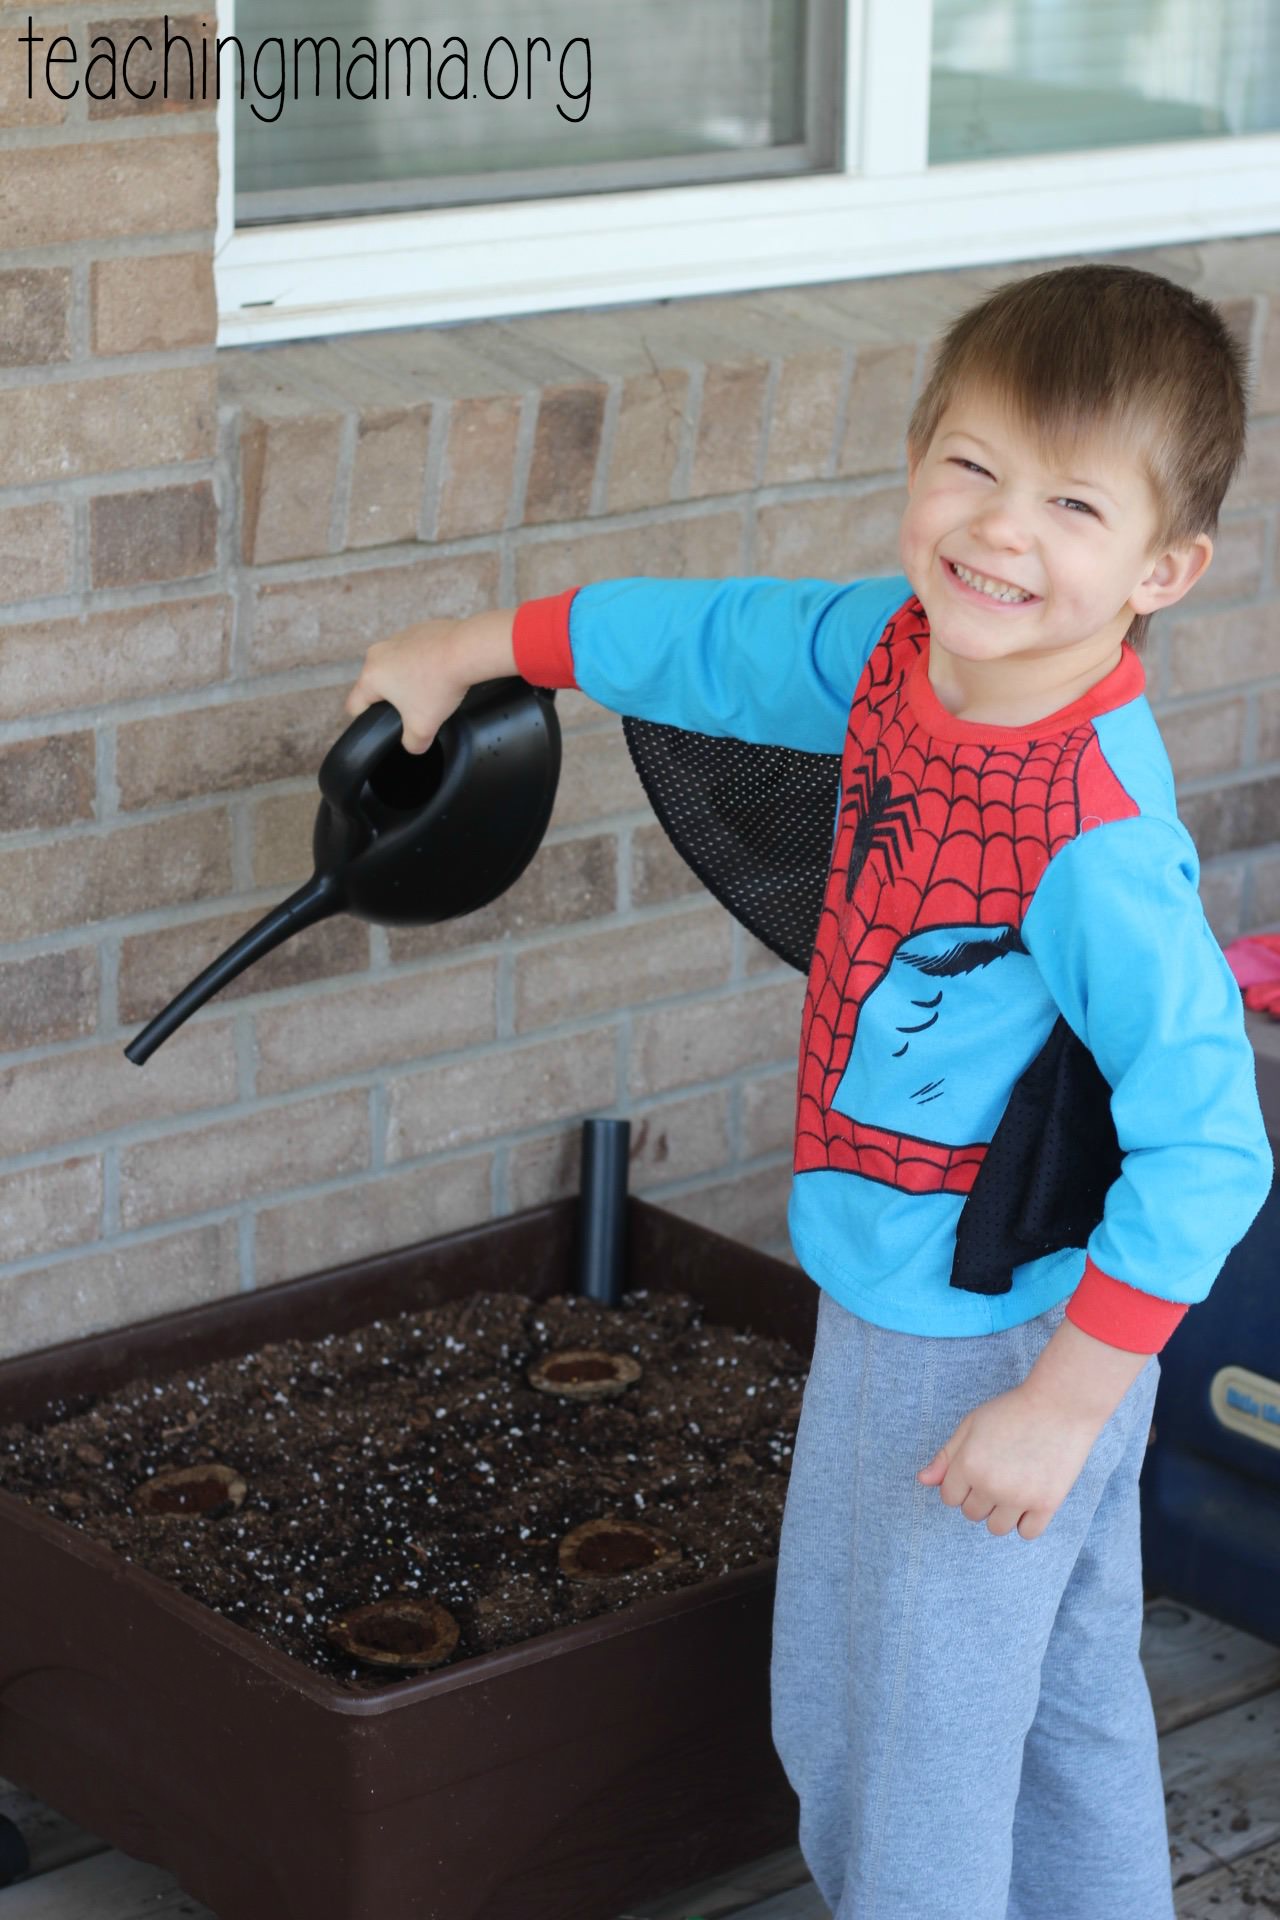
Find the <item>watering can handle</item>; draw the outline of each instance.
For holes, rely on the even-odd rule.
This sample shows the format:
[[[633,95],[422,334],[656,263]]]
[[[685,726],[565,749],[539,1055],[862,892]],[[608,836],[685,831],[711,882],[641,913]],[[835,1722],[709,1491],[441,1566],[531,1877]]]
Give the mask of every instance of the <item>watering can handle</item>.
[[[319,769],[318,780],[322,795],[342,817],[351,818],[363,785],[380,759],[401,740],[402,720],[397,709],[388,701],[378,701],[360,714],[330,748]]]

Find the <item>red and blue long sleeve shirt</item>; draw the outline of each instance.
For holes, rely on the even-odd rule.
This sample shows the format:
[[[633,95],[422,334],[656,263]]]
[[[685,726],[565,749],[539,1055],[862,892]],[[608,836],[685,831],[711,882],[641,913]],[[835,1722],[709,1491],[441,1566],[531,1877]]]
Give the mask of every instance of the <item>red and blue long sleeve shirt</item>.
[[[940,704],[928,676],[928,617],[902,574],[838,584],[810,579],[610,580],[521,605],[513,627],[517,671],[533,685],[578,688],[617,713],[746,741],[841,755],[841,798],[801,1025],[789,1232],[800,1265],[851,1312],[893,1330],[947,1336],[977,1335],[1025,1322],[1066,1298],[1068,1317],[1093,1337],[1135,1352],[1158,1352],[1190,1306],[1201,1300],[1266,1199],[1273,1171],[1238,987],[1201,910],[1197,850],[1177,815],[1172,770],[1145,693],[1144,667],[1126,642],[1119,665],[1070,705],[1023,727],[960,720]],[[1088,1243],[1025,1262],[1004,1294],[972,1294],[949,1284],[957,1220],[1010,1094],[1060,1015],[1092,1054],[1107,1083],[1123,1164]]]

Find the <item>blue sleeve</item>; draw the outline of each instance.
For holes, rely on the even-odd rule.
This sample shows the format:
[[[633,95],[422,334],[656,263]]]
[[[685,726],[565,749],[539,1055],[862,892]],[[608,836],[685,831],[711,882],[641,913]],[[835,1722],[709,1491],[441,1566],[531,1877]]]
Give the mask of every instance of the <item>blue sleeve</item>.
[[[838,584],[811,579],[735,578],[713,581],[630,578],[585,585],[574,594],[568,613],[569,638],[576,684],[597,702],[619,713],[713,735],[816,752],[841,751],[854,689],[886,623],[912,592],[905,575],[894,575]]]
[[[1193,1304],[1205,1298],[1232,1247],[1243,1237],[1267,1198],[1273,1171],[1239,988],[1205,918],[1197,891],[1199,863],[1194,843],[1181,824],[1143,815],[1106,823],[1067,842],[1049,862],[1024,919],[1021,934],[1067,1024],[1091,1051],[1112,1092],[1111,1109],[1124,1162],[1086,1249],[1092,1265],[1113,1279],[1169,1301]]]

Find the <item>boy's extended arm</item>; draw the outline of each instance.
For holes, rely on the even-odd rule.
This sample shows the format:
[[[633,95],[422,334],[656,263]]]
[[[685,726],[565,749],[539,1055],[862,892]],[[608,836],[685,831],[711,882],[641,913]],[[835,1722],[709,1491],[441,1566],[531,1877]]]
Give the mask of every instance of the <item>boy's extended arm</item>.
[[[844,583],[752,577],[717,580],[671,580],[643,577],[604,581],[456,620],[426,619],[372,646],[345,706],[356,714],[380,697],[392,701],[402,715],[404,744],[411,752],[422,752],[472,684],[517,674],[537,687],[578,689],[614,712],[715,735],[818,752],[840,751],[856,684],[890,617],[910,593],[905,575],[887,575]]]
[[[513,641],[517,671],[534,685],[578,688],[613,712],[713,735],[816,752],[838,752],[843,746],[852,698],[864,667],[891,615],[911,593],[905,576],[893,575],[841,583],[756,577],[692,580],[640,577],[603,581],[523,603],[516,612]]]

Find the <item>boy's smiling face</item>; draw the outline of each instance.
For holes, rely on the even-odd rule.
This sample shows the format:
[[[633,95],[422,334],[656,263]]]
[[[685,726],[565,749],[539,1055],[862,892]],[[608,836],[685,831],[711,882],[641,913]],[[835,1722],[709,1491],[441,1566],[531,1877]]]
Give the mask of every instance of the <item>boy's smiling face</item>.
[[[943,412],[929,447],[909,455],[909,498],[899,533],[903,568],[928,617],[931,637],[930,679],[953,713],[976,706],[979,718],[996,717],[1002,701],[1025,709],[1028,721],[1074,699],[1119,663],[1121,641],[1136,614],[1154,611],[1181,598],[1212,558],[1212,542],[1203,534],[1184,549],[1157,552],[1158,502],[1138,454],[1108,433],[1094,435],[1047,458],[993,395],[962,391]]]

